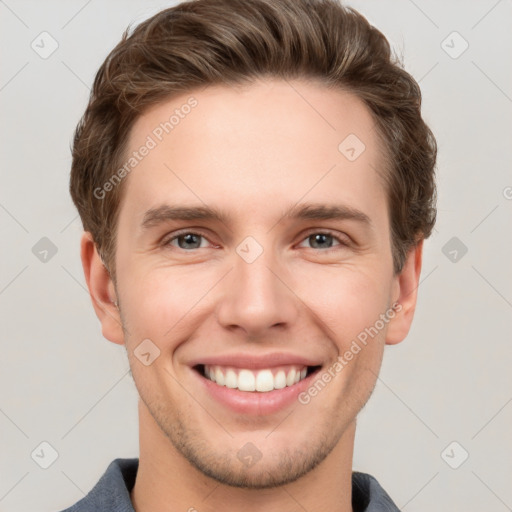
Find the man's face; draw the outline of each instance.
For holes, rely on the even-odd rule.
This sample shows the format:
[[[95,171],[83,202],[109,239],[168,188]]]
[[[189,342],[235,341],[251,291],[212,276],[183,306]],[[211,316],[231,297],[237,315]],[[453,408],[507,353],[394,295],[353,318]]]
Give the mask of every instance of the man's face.
[[[305,404],[298,400],[348,350],[361,332],[373,326],[398,298],[398,280],[393,274],[389,219],[384,185],[377,171],[382,169],[383,158],[370,112],[352,93],[330,90],[317,83],[272,80],[237,89],[219,86],[194,91],[153,107],[134,124],[129,143],[130,153],[146,143],[149,134],[157,143],[127,177],[120,210],[116,256],[117,287],[124,337],[111,340],[126,344],[133,377],[145,408],[176,450],[206,475],[235,486],[262,487],[291,482],[308,472],[331,453],[371,394],[379,370],[389,322],[383,326],[340,371]],[[212,218],[183,220],[170,218],[167,208],[207,208],[223,213],[223,221]],[[159,142],[153,131],[193,96],[198,103]],[[341,208],[347,215],[324,219],[293,215],[306,205]],[[281,387],[272,391],[244,391],[213,382],[203,375],[206,364],[229,385],[251,389],[252,378],[262,386]],[[144,339],[152,360],[155,345],[160,352],[151,364],[142,364],[137,348]],[[297,384],[292,376],[305,366],[321,368]]]

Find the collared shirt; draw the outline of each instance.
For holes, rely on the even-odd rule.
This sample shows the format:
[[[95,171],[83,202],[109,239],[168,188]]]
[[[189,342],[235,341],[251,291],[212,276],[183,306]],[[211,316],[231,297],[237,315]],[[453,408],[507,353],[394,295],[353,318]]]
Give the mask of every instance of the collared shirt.
[[[111,462],[107,469],[95,486],[86,496],[72,506],[60,512],[134,512],[130,497],[130,493],[134,486],[139,462],[139,458],[131,458],[127,459],[117,458]],[[400,512],[397,507],[375,478],[369,474],[358,472],[352,472],[352,502],[353,512]]]

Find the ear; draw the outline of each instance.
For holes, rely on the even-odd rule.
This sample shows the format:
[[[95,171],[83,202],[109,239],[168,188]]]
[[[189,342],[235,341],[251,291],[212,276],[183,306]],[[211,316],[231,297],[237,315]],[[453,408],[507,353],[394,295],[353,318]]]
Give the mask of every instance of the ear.
[[[90,232],[83,232],[81,240],[81,257],[85,278],[95,312],[101,323],[103,336],[110,341],[119,344],[124,344],[124,335],[119,311],[115,304],[117,300],[115,288],[109,273],[97,251],[96,246]]]
[[[391,345],[401,342],[407,335],[411,327],[417,300],[417,293],[422,263],[423,239],[418,244],[411,249],[407,255],[402,271],[394,277],[393,292],[394,301],[397,305],[395,309],[395,315],[389,322],[386,337],[386,344]]]

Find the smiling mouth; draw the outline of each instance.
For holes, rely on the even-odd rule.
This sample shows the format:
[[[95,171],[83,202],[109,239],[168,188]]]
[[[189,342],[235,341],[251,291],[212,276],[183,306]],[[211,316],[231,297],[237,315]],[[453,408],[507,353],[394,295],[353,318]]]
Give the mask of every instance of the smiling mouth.
[[[223,386],[232,389],[236,389],[240,391],[265,393],[293,386],[299,382],[307,378],[320,370],[321,366],[311,366],[287,365],[276,367],[256,370],[215,365],[208,365],[200,364],[193,367],[202,377],[215,383],[219,386]]]

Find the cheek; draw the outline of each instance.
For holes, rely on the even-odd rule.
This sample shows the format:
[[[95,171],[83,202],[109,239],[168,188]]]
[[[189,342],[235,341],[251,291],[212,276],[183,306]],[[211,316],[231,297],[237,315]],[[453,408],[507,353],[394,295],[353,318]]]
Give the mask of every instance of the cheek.
[[[122,292],[124,314],[128,321],[131,338],[149,338],[155,341],[159,346],[181,336],[193,314],[196,317],[207,304],[206,295],[216,282],[215,276],[210,273],[201,272],[192,265],[188,268],[182,267],[178,269],[166,268],[154,268],[147,272],[132,270],[128,279],[124,278],[128,284]]]
[[[386,311],[389,292],[382,282],[382,275],[375,271],[369,271],[365,272],[359,267],[347,265],[343,267],[331,268],[327,271],[316,272],[313,279],[308,279],[299,295],[307,298],[306,303],[321,321],[331,329],[330,335],[335,336],[342,346],[349,343],[367,328],[375,324],[380,314]]]

